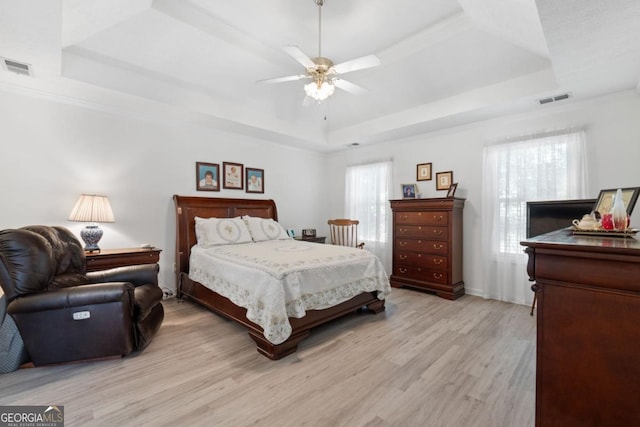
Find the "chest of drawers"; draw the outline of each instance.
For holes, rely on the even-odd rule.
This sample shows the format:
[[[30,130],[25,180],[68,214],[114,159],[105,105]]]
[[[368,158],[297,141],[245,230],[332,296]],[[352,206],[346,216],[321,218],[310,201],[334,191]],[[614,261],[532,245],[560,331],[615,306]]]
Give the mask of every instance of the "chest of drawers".
[[[436,198],[432,199],[407,199],[390,201],[393,214],[393,265],[390,280],[392,287],[411,287],[434,292],[443,298],[454,299],[464,295],[464,283],[462,277],[462,215],[465,200],[460,198]]]

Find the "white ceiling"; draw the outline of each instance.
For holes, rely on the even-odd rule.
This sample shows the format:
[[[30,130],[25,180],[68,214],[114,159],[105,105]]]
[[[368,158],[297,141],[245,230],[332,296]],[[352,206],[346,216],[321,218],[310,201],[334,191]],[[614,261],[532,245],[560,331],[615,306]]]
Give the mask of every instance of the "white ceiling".
[[[32,64],[33,78],[25,78],[0,69],[0,88],[22,86],[84,104],[163,115],[318,151],[339,150],[354,142],[365,144],[394,139],[484,119],[501,114],[545,108],[536,99],[571,91],[574,100],[638,87],[640,76],[640,0],[326,0],[322,10],[322,54],[337,63],[375,53],[383,65],[351,73],[344,78],[369,90],[359,97],[339,90],[325,103],[304,105],[303,81],[266,85],[255,84],[258,80],[304,73],[303,67],[281,50],[284,45],[296,45],[311,57],[318,56],[318,9],[314,0],[34,0],[30,1],[0,0],[0,56]]]

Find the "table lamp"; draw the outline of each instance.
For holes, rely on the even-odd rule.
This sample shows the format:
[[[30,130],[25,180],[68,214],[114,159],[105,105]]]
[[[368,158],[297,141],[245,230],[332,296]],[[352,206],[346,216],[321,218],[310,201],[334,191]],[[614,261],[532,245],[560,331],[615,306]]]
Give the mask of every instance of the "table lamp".
[[[82,194],[73,208],[69,217],[69,221],[86,222],[93,223],[88,225],[79,233],[85,244],[84,250],[88,252],[101,251],[97,244],[103,235],[103,231],[95,223],[101,223],[115,222],[113,212],[107,196]]]

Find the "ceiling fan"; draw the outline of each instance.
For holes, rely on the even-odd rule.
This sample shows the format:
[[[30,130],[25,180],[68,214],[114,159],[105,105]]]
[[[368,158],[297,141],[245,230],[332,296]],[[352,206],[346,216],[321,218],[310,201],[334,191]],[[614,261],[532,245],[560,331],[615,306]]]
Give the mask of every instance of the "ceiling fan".
[[[284,46],[283,50],[305,67],[305,74],[262,80],[258,82],[266,84],[293,81],[305,79],[312,81],[304,86],[306,95],[319,103],[333,94],[336,87],[352,94],[358,95],[366,92],[366,89],[341,78],[342,74],[381,65],[378,57],[374,55],[369,55],[337,64],[322,55],[321,42],[321,27],[322,19],[321,10],[325,0],[313,0],[318,6],[318,25],[319,29],[318,46],[318,57],[311,58],[296,46]]]

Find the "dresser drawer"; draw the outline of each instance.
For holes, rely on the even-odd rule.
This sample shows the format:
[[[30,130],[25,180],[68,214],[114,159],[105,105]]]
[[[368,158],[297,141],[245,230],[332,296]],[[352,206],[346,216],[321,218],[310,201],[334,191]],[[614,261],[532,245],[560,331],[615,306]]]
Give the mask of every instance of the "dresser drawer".
[[[397,250],[402,251],[424,252],[424,253],[448,255],[449,243],[446,241],[440,241],[421,239],[396,239],[397,245]]]
[[[400,264],[394,270],[394,275],[399,276],[397,277],[442,284],[448,284],[448,275],[446,270],[438,270],[429,268]]]
[[[399,264],[423,267],[431,268],[441,270],[447,270],[447,257],[425,253],[408,252],[400,251],[396,255],[396,262]]]
[[[440,225],[448,225],[448,216],[447,212],[441,211],[420,211],[416,212],[395,212],[395,224],[417,224]]]
[[[402,251],[423,252],[433,254],[441,254],[446,255],[448,254],[449,242],[445,241],[441,241],[421,239],[404,239],[400,238],[396,240],[397,245],[395,250]]]
[[[396,238],[407,237],[434,239],[439,239],[446,240],[448,237],[448,227],[444,226],[413,225],[397,225],[394,230]]]

